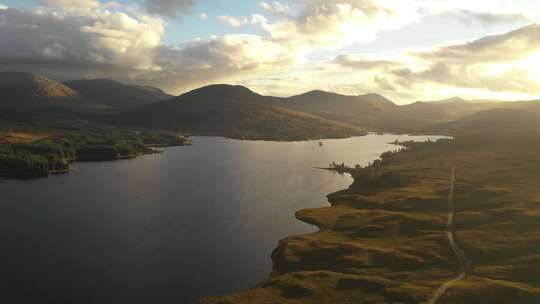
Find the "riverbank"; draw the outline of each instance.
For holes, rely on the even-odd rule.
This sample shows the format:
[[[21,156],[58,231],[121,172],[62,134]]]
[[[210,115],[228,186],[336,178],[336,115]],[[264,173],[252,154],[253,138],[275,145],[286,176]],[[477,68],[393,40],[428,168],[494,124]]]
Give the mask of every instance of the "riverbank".
[[[421,303],[429,301],[444,283],[452,280],[462,272],[460,263],[447,241],[448,198],[451,182],[450,170],[454,164],[457,172],[455,195],[455,240],[473,261],[470,275],[448,286],[443,294],[437,299],[437,303],[473,303],[486,302],[509,303],[538,303],[540,299],[540,285],[536,276],[540,268],[540,260],[535,249],[540,243],[540,186],[540,160],[535,156],[540,150],[540,145],[520,141],[521,144],[508,144],[504,141],[460,142],[459,137],[455,144],[448,142],[410,144],[408,149],[391,155],[379,169],[384,172],[398,172],[408,177],[406,184],[396,186],[378,185],[366,186],[365,179],[356,179],[349,189],[328,195],[331,207],[297,211],[296,218],[319,227],[319,231],[313,234],[290,237],[282,240],[272,254],[273,266],[272,276],[252,289],[232,295],[200,300],[203,304],[279,303]]]

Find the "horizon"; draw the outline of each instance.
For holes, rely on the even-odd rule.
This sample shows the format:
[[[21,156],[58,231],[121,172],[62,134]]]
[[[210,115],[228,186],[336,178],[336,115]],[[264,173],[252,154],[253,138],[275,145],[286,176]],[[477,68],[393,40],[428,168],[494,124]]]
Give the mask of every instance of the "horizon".
[[[160,89],[165,93],[169,95],[173,98],[179,97],[190,92],[214,86],[219,86],[242,87],[256,94],[266,97],[274,97],[287,99],[315,92],[319,92],[347,97],[361,97],[370,95],[374,95],[382,97],[399,106],[411,105],[417,103],[433,103],[457,100],[474,103],[480,103],[501,102],[505,103],[530,102],[538,102],[540,99],[514,100],[488,99],[468,99],[461,96],[452,96],[444,99],[424,100],[415,100],[399,103],[379,93],[373,92],[367,92],[354,95],[343,93],[335,92],[319,89],[314,89],[296,94],[283,96],[266,94],[259,92],[248,86],[239,84],[217,83],[210,83],[212,84],[207,84],[176,95],[157,87],[156,88]],[[70,79],[62,81],[48,77],[47,78],[62,84],[75,81],[85,81],[100,80],[113,81],[124,85],[147,86],[143,84],[131,83],[125,83],[121,81],[112,79],[104,78],[76,79]],[[34,76],[46,77],[47,76],[32,73],[26,73]],[[0,73],[25,73],[27,72],[13,72],[1,71]]]
[[[458,96],[468,100],[540,100],[540,76],[534,67],[540,60],[540,45],[536,42],[540,33],[540,2],[498,0],[488,8],[479,1],[431,1],[411,0],[396,2],[381,0],[345,0],[338,3],[320,0],[300,1],[203,1],[125,0],[114,2],[94,0],[0,0],[0,37],[5,42],[0,47],[0,70],[35,73],[61,81],[77,79],[105,78],[131,84],[155,86],[175,96],[214,83],[245,86],[262,95],[286,97],[318,90],[353,96],[362,95],[370,92],[384,96],[400,105],[422,100],[442,100]]]

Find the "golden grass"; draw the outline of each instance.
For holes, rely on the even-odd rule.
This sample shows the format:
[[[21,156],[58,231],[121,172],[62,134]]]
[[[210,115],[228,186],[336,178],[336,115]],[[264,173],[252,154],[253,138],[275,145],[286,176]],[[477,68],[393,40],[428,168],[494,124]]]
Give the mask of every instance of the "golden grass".
[[[455,201],[457,240],[474,262],[471,277],[452,286],[438,303],[540,303],[540,192],[540,147],[532,145],[506,145],[494,142],[490,145],[451,146],[438,144],[424,144],[413,150],[401,153],[386,166],[384,170],[400,170],[412,178],[408,186],[391,189],[366,189],[355,187],[329,195],[331,207],[298,211],[296,215],[300,220],[319,226],[321,230],[312,234],[292,237],[282,240],[272,255],[274,266],[273,277],[255,288],[229,296],[206,299],[200,303],[418,303],[428,300],[439,285],[455,277],[459,270],[458,262],[449,248],[445,238],[447,203],[451,163],[455,163],[457,170]]]
[[[14,143],[26,143],[35,141],[48,138],[52,135],[47,133],[42,133],[16,132],[0,132],[0,142],[5,141],[3,142]]]

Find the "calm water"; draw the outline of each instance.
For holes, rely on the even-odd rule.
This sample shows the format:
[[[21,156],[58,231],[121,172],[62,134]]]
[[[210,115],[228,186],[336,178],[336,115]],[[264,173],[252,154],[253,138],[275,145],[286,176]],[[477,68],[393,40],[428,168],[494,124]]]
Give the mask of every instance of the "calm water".
[[[250,287],[268,276],[271,269],[270,254],[282,237],[316,231],[313,227],[295,220],[293,213],[299,209],[327,205],[325,195],[349,187],[350,177],[314,169],[313,166],[325,166],[334,161],[365,165],[385,151],[395,149],[389,142],[410,139],[422,141],[428,138],[416,136],[371,135],[357,138],[321,141],[325,144],[320,148],[318,141],[289,143],[239,141],[219,138],[194,138],[195,146],[164,149],[166,153],[124,161],[76,164],[71,174],[28,181],[0,180],[0,251],[1,263],[0,300],[5,303],[191,303],[198,297],[225,293]]]

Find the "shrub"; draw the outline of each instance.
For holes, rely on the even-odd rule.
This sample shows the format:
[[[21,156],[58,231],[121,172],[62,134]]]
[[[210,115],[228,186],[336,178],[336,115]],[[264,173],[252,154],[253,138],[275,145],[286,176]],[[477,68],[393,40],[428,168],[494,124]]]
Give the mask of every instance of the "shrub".
[[[106,145],[87,145],[89,146],[84,146],[77,149],[77,156],[78,160],[83,161],[94,161],[113,160],[118,158],[119,154],[118,150],[114,146]]]
[[[48,161],[45,157],[31,154],[25,155],[0,155],[0,175],[5,177],[20,178],[24,178],[41,177],[49,175],[49,166]]]

